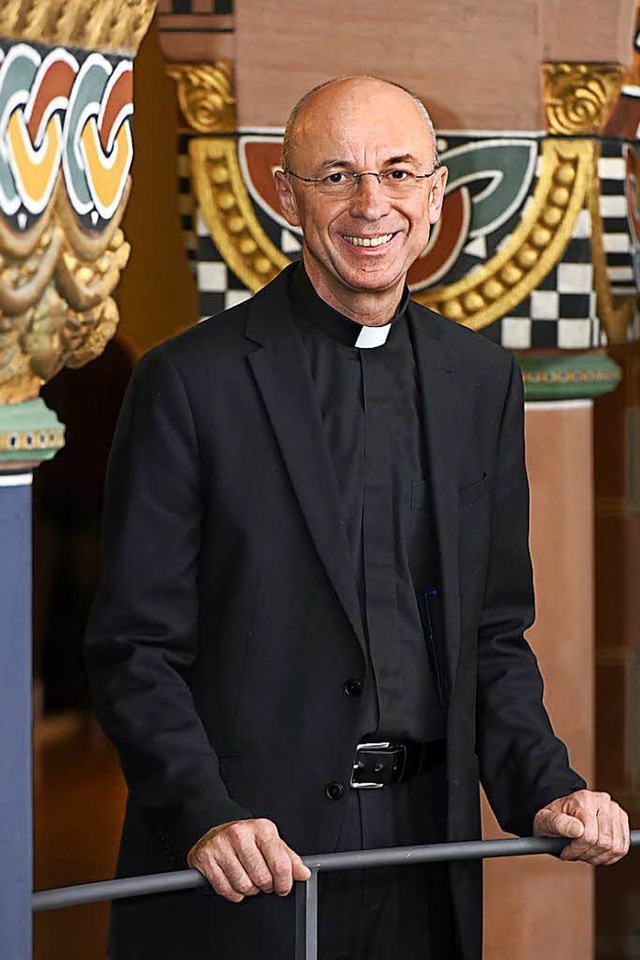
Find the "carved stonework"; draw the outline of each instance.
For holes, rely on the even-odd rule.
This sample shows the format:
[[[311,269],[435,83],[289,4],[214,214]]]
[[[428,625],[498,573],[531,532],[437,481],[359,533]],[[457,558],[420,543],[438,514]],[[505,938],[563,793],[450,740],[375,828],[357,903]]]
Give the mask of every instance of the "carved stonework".
[[[117,327],[118,311],[111,297],[131,251],[120,228],[129,193],[132,157],[133,61],[121,51],[136,50],[155,6],[148,0],[121,2],[66,3],[62,6],[45,3],[4,3],[0,12],[0,36],[20,37],[20,43],[0,38],[0,403],[15,403],[36,397],[42,385],[64,366],[80,366],[100,354]],[[83,49],[98,43],[105,52]],[[65,42],[72,50],[53,44]],[[27,42],[37,36],[38,45]]]
[[[176,82],[178,99],[182,113],[189,127],[194,131],[201,134],[234,132],[236,126],[235,103],[232,87],[232,69],[229,61],[218,61],[214,63],[176,63],[167,65],[167,73]]]
[[[543,99],[549,132],[564,136],[598,134],[602,132],[622,88],[627,70],[622,65],[614,63],[545,63],[543,67]]]

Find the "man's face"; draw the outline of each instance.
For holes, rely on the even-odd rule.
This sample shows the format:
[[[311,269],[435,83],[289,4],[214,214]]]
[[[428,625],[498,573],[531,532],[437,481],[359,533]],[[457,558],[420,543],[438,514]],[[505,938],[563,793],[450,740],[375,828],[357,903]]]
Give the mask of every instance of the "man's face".
[[[431,227],[440,215],[447,175],[446,168],[440,168],[429,178],[417,181],[410,193],[392,198],[374,176],[364,176],[352,196],[344,199],[328,195],[320,187],[278,174],[276,180],[284,215],[291,224],[303,228],[305,265],[318,292],[340,302],[353,293],[383,294],[403,285],[409,267],[426,247]],[[436,150],[426,122],[413,98],[402,91],[375,80],[357,79],[337,83],[317,93],[302,114],[290,160],[291,171],[303,177],[324,177],[341,171],[356,172],[400,169],[422,174],[433,171]]]

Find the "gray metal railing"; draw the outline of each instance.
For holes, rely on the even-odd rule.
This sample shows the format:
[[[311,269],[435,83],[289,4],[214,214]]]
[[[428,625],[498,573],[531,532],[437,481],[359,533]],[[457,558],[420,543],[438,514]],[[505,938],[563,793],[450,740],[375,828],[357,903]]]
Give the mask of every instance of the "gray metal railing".
[[[305,857],[304,862],[312,873],[308,882],[296,884],[296,937],[295,960],[317,960],[318,940],[318,873],[386,866],[398,866],[432,862],[456,861],[544,854],[558,855],[568,841],[560,838],[538,837],[482,841],[474,841],[336,853]],[[110,900],[197,888],[207,883],[197,870],[185,870],[152,875],[104,881],[36,892],[32,897],[32,908],[34,912],[51,910]],[[640,830],[631,831],[631,847],[640,847]]]
[[[381,850],[356,850],[344,853],[327,853],[303,858],[312,876],[304,883],[296,883],[296,947],[295,960],[318,960],[318,874],[340,870],[362,870],[371,867],[407,866],[417,863],[433,863],[451,860],[484,860],[496,857],[519,857],[545,853],[558,855],[569,841],[554,837],[522,837],[514,840],[469,840],[462,843],[437,843],[416,847],[392,847]],[[117,900],[206,886],[207,880],[196,870],[179,870],[168,873],[156,873],[143,877],[129,877],[119,880],[105,880],[49,890],[41,890],[33,894],[31,904],[33,911],[54,910],[107,900]],[[631,830],[631,847],[640,847],[640,830]]]

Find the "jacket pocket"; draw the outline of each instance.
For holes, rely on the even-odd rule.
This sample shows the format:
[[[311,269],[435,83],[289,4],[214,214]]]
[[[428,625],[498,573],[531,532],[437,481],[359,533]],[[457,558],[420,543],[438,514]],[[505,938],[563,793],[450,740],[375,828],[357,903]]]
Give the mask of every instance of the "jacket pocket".
[[[466,507],[476,502],[484,497],[488,491],[488,478],[485,472],[481,478],[474,482],[458,489],[458,500],[460,509]]]

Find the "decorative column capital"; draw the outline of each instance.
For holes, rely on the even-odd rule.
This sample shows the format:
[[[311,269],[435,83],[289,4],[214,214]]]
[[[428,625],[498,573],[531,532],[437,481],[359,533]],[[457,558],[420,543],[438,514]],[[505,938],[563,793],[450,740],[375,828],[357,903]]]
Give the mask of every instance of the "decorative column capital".
[[[542,66],[543,101],[549,133],[567,136],[587,136],[601,133],[620,94],[626,75],[626,68],[620,64],[609,63],[546,62]]]
[[[192,130],[201,134],[228,133],[236,130],[236,101],[233,91],[232,67],[230,61],[220,60],[213,63],[171,63],[166,66],[167,73],[176,83],[179,104],[185,121]]]

